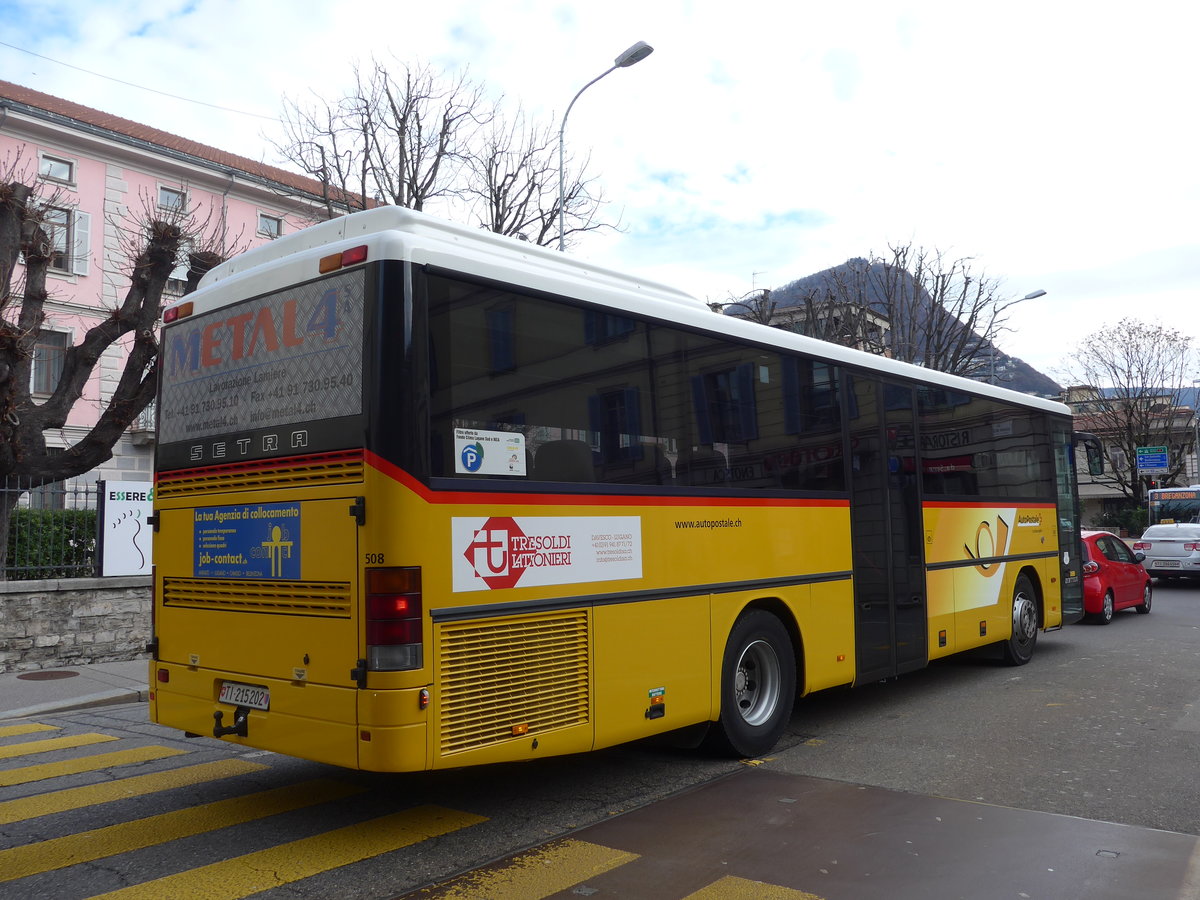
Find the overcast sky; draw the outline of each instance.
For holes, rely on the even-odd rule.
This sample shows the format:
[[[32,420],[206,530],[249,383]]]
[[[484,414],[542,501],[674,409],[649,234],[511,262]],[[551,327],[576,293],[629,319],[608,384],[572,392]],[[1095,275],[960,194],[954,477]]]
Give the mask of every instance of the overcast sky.
[[[283,97],[336,96],[348,86],[352,63],[377,56],[460,71],[556,125],[572,96],[635,40],[653,45],[651,57],[590,87],[572,110],[565,136],[569,152],[587,153],[624,231],[585,239],[573,254],[670,283],[707,300],[727,300],[757,288],[778,286],[852,258],[907,242],[974,259],[975,271],[1001,280],[1007,297],[1044,289],[1046,296],[1019,305],[1000,347],[1055,377],[1067,352],[1097,329],[1131,316],[1200,337],[1200,165],[1198,116],[1200,3],[1174,0],[1139,5],[1049,0],[980,4],[918,0],[829,4],[643,0],[624,2],[341,0],[0,0],[0,78],[164,129],[220,148],[279,165],[270,145]]]

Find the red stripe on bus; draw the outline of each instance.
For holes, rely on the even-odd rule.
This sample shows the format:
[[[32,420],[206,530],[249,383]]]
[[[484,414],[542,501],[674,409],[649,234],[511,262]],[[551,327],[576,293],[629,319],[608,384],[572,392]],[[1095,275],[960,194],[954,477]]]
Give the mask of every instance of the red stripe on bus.
[[[696,496],[676,497],[657,495],[619,496],[571,493],[551,494],[535,494],[492,492],[450,492],[432,491],[401,468],[367,450],[367,464],[385,476],[397,482],[431,504],[488,505],[518,505],[668,506],[693,507],[698,505],[726,507],[849,507],[849,499],[775,498],[741,498]]]

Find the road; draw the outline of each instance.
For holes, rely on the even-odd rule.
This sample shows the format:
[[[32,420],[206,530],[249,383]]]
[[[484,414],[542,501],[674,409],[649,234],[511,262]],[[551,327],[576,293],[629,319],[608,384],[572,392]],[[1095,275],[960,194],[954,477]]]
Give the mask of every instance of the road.
[[[134,705],[55,715],[0,728],[0,898],[142,897],[385,898],[400,896],[523,850],[570,837],[617,834],[660,810],[683,809],[685,825],[730,816],[730,792],[743,786],[791,784],[797,796],[832,799],[854,789],[908,808],[965,800],[1021,811],[1058,814],[1191,835],[1200,834],[1200,791],[1194,778],[1200,735],[1200,588],[1159,584],[1150,616],[1120,612],[1110,626],[1078,625],[1042,637],[1033,663],[1017,670],[1002,666],[993,653],[964,656],[888,683],[812,696],[798,702],[789,731],[773,755],[755,766],[647,744],[527,764],[421,775],[378,775],[350,772],[270,754],[250,753],[208,738],[192,740],[145,722],[145,707]],[[754,841],[758,852],[778,860],[828,836],[832,822],[795,803],[785,824],[763,834],[788,846],[762,846],[753,822],[724,836],[718,827],[705,840]],[[1077,831],[1111,826],[1080,822]],[[43,729],[13,733],[18,724]]]

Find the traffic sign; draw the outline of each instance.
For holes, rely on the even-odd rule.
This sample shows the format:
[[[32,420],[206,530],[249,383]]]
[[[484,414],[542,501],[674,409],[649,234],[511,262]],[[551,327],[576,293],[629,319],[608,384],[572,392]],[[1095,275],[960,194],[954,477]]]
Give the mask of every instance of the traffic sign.
[[[1151,447],[1136,447],[1137,469],[1140,474],[1164,474],[1169,471],[1168,456],[1168,448],[1164,446],[1155,446]]]

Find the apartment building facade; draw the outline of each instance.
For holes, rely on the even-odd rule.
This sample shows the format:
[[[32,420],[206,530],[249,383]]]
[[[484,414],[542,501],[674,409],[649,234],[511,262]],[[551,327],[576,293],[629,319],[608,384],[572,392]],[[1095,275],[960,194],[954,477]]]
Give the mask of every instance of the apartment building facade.
[[[33,361],[33,400],[49,395],[61,370],[64,352],[123,298],[128,287],[129,245],[138,241],[133,230],[152,216],[186,212],[203,224],[207,241],[229,256],[330,216],[319,182],[138,123],[0,80],[0,170],[4,180],[38,184],[39,195],[48,205],[46,225],[52,244],[48,302]],[[101,360],[63,430],[46,436],[52,447],[72,446],[95,424],[117,382],[127,353],[117,345]],[[145,413],[114,448],[114,458],[82,480],[149,480],[152,476],[153,416]],[[182,293],[187,265],[179,266],[169,284],[168,293]]]

